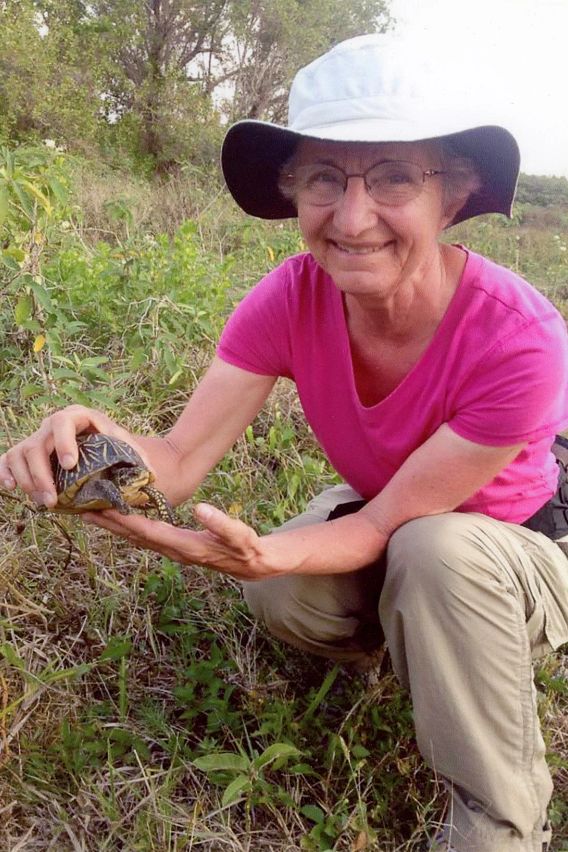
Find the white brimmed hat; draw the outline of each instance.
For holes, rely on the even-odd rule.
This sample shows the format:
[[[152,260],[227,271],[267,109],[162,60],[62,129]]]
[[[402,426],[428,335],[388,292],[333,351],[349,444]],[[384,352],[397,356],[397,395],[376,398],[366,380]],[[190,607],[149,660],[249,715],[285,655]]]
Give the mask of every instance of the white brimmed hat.
[[[297,215],[295,206],[281,194],[278,188],[279,170],[302,138],[354,142],[410,142],[446,139],[459,154],[473,160],[481,179],[481,187],[455,216],[451,224],[485,213],[496,212],[510,216],[518,178],[520,162],[519,148],[512,133],[483,116],[483,109],[471,107],[471,92],[458,89],[453,68],[445,69],[417,60],[415,46],[391,35],[373,34],[350,39],[341,43],[299,71],[292,84],[289,101],[289,122],[287,127],[255,120],[240,121],[230,128],[225,138],[222,151],[222,167],[228,188],[238,204],[247,213],[265,219],[291,218]]]

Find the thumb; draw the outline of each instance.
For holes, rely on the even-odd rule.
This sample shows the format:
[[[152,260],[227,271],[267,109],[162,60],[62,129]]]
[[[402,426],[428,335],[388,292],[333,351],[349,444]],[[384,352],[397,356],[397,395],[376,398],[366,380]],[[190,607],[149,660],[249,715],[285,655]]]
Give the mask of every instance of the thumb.
[[[226,542],[242,543],[243,536],[250,536],[252,530],[242,521],[236,518],[230,517],[222,511],[209,504],[203,503],[198,503],[194,509],[194,516],[209,532]]]
[[[203,503],[199,503],[193,508],[193,512],[195,519],[212,532],[221,534],[226,525],[227,517],[223,512],[210,504]]]

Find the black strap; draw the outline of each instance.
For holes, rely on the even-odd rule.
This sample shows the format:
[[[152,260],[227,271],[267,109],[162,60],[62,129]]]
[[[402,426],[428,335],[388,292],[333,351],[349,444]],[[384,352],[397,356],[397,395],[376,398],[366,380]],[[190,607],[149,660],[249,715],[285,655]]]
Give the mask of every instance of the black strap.
[[[329,514],[326,520],[329,521],[355,513],[366,505],[367,501],[363,500],[354,501],[338,504]]]
[[[535,513],[521,525],[531,530],[542,533],[553,540],[559,539],[568,535],[568,439],[562,436],[557,435],[551,449],[556,458],[559,475],[557,491],[554,496]]]

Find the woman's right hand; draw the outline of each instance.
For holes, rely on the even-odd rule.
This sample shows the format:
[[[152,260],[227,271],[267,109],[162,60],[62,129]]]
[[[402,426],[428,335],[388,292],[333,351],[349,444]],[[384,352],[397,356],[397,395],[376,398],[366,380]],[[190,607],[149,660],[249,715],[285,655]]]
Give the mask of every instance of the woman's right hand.
[[[74,467],[78,459],[76,435],[82,432],[101,432],[133,443],[131,434],[118,425],[102,412],[79,405],[71,405],[54,413],[43,420],[40,428],[0,456],[0,485],[9,490],[19,487],[37,503],[52,507],[57,503],[57,497],[49,458],[54,449],[57,454],[60,464],[67,469]]]

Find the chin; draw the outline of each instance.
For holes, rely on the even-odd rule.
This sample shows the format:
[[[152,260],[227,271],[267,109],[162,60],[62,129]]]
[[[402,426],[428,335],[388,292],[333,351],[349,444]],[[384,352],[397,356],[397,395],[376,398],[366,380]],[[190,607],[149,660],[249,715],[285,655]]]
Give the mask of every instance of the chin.
[[[331,277],[335,284],[342,292],[357,295],[390,295],[396,288],[396,281],[378,272],[374,273],[365,273],[351,274],[339,273],[335,275],[331,272]]]

